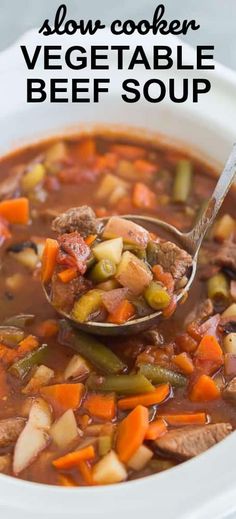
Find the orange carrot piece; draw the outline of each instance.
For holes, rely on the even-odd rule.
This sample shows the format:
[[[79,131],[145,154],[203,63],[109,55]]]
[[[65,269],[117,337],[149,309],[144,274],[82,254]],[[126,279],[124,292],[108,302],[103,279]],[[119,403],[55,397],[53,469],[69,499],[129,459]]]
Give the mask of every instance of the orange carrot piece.
[[[19,354],[20,356],[31,351],[35,349],[39,346],[39,343],[36,337],[32,335],[29,335],[20,342],[17,351],[16,349],[16,353],[17,357]]]
[[[190,394],[190,400],[197,402],[212,400],[216,399],[220,397],[220,391],[216,384],[212,378],[208,376],[203,374],[198,379],[193,386],[191,391]]]
[[[66,269],[58,273],[58,277],[60,280],[61,281],[66,284],[67,283],[71,281],[76,278],[78,273],[77,268],[75,268],[71,267],[71,268]]]
[[[143,394],[138,395],[121,399],[118,402],[118,408],[122,410],[132,409],[139,405],[145,406],[149,406],[161,403],[168,395],[170,391],[170,387],[169,384],[161,384],[153,391],[149,393]]]
[[[47,338],[55,336],[58,332],[59,330],[59,326],[56,320],[50,319],[48,319],[39,324],[36,328],[37,335]]]
[[[138,405],[136,408],[131,411],[125,419],[123,419],[118,428],[116,443],[116,450],[119,457],[122,462],[126,463],[134,454],[137,450],[142,444],[145,438],[148,428],[148,409],[142,405]]]
[[[198,359],[203,360],[211,360],[215,362],[219,363],[219,365],[223,364],[223,352],[219,343],[215,337],[211,335],[205,335],[202,339],[196,351],[195,355]]]
[[[170,425],[175,426],[194,425],[198,425],[205,424],[207,420],[206,415],[205,413],[197,412],[199,413],[185,414],[167,414],[160,416]]]
[[[91,394],[87,396],[87,397],[83,405],[85,408],[91,415],[101,419],[107,420],[111,420],[115,417],[116,413],[116,409],[115,396],[112,394],[102,395],[104,394]]]
[[[194,372],[194,367],[193,362],[191,358],[186,352],[182,352],[182,353],[173,356],[171,360],[181,371],[183,373],[187,375],[189,375]]]
[[[145,437],[146,440],[155,440],[158,438],[159,438],[164,435],[167,431],[167,427],[163,419],[162,418],[158,418],[158,419],[150,423],[147,431]]]
[[[123,300],[113,313],[110,313],[108,317],[107,321],[114,324],[122,324],[126,322],[135,315],[135,309],[134,305],[127,300]]]
[[[142,159],[136,159],[134,163],[134,169],[137,171],[138,175],[142,175],[145,178],[149,177],[150,178],[157,170],[157,169],[156,165],[146,160]]]
[[[65,384],[57,384],[49,386],[42,387],[40,390],[41,395],[47,399],[51,402],[60,406],[63,410],[70,409],[76,409],[79,407],[84,391],[84,385],[80,383],[69,384],[63,383]]]
[[[94,235],[90,235],[85,238],[84,239],[85,243],[89,246],[96,240],[97,236],[95,233]]]
[[[74,151],[76,156],[79,160],[83,162],[87,162],[90,161],[96,157],[96,145],[95,141],[92,137],[88,136],[82,140],[77,144],[75,149]]]
[[[91,486],[92,484],[93,486],[93,479],[91,467],[87,461],[82,461],[78,464],[78,468],[83,479],[86,484]]]
[[[154,276],[155,280],[159,281],[164,284],[170,294],[172,294],[174,290],[174,284],[175,284],[173,276],[169,273],[168,272],[164,272],[163,268],[159,265],[155,265],[152,269]]]
[[[78,467],[78,464],[82,461],[86,461],[95,457],[95,452],[94,448],[91,444],[90,446],[84,448],[76,451],[71,452],[63,456],[52,461],[53,466],[56,468],[60,470],[64,470],[73,468]]]
[[[134,206],[138,208],[145,209],[153,209],[156,205],[156,195],[144,184],[140,182],[139,182],[135,184],[133,192],[133,196],[132,201]]]
[[[72,477],[63,474],[59,474],[61,475],[58,475],[58,481],[60,486],[67,487],[76,487],[78,486]]]
[[[14,224],[27,224],[29,221],[29,200],[24,197],[21,198],[11,199],[0,202],[0,215],[6,219],[9,223]]]
[[[59,246],[58,242],[56,240],[48,238],[46,241],[42,259],[42,268],[41,275],[43,284],[44,283],[48,283],[51,279],[55,268],[57,255],[58,254]]]
[[[111,146],[111,152],[116,154],[120,156],[122,158],[129,160],[135,160],[142,159],[145,155],[145,149],[141,147],[124,144],[115,144]]]

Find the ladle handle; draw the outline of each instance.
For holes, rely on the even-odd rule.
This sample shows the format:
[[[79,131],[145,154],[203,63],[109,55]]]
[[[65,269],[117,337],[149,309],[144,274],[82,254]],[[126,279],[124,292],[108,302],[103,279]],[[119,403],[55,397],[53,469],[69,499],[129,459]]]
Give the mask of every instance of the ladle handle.
[[[185,235],[186,239],[186,244],[189,251],[194,257],[197,254],[206,233],[214,221],[221,206],[236,176],[236,143],[235,143],[224,169],[220,176],[214,191],[205,208],[193,229]]]

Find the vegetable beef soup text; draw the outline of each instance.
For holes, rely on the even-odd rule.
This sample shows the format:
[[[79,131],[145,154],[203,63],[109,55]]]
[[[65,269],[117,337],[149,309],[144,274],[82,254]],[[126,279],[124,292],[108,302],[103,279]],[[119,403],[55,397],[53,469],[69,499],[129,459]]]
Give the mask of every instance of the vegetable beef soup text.
[[[208,235],[201,250],[196,278],[188,298],[176,305],[176,294],[185,286],[191,259],[184,251],[147,229],[126,227],[130,224],[119,216],[127,214],[143,214],[155,216],[185,231],[192,228],[216,182],[214,171],[185,152],[119,134],[115,136],[104,134],[66,138],[36,145],[2,158],[0,162],[0,233],[1,255],[0,290],[0,472],[26,480],[68,487],[117,483],[161,472],[197,455],[224,439],[236,427],[236,257],[235,192],[231,190],[218,219]],[[47,302],[40,281],[50,285],[54,306],[70,313],[81,323],[90,320],[119,324],[161,309],[165,318],[157,327],[132,337],[100,338],[85,334],[61,318]],[[100,230],[97,218],[108,217],[105,227]]]

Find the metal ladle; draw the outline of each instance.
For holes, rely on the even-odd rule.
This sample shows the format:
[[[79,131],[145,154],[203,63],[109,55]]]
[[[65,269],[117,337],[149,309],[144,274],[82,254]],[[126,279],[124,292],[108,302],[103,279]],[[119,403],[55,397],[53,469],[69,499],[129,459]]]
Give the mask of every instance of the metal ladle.
[[[214,191],[205,208],[194,227],[190,232],[186,233],[181,232],[173,226],[153,217],[134,215],[124,215],[123,217],[143,226],[143,227],[152,225],[152,229],[158,236],[160,228],[172,236],[172,241],[187,251],[192,257],[193,261],[188,281],[186,285],[177,296],[178,303],[190,289],[195,277],[198,255],[202,242],[208,230],[213,223],[224,200],[234,180],[236,173],[236,145],[235,143],[223,171],[220,176]],[[88,333],[102,335],[114,336],[136,334],[157,324],[163,318],[161,311],[154,312],[147,316],[131,320],[122,325],[118,325],[107,323],[89,321],[85,323],[80,323],[64,312],[56,308],[57,312],[62,316],[70,321],[70,323]],[[49,295],[44,285],[44,290],[49,303],[53,305]],[[106,223],[108,218],[100,219],[101,223]]]

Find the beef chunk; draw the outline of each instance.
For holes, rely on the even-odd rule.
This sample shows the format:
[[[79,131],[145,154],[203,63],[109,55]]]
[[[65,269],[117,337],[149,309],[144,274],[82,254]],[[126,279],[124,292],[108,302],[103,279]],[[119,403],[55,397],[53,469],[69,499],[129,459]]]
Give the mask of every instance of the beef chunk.
[[[219,251],[213,259],[213,263],[220,266],[220,267],[228,269],[234,273],[236,272],[236,243],[233,242],[228,240],[229,241],[225,241],[223,245],[219,248]]]
[[[182,249],[175,244],[171,242],[167,241],[168,242],[160,242],[156,250],[156,263],[162,266],[164,271],[170,272],[175,279],[180,279],[186,272],[187,268],[192,265],[192,257],[183,249]]]
[[[58,239],[59,247],[60,247],[57,259],[57,263],[64,266],[69,267],[76,267],[81,274],[84,274],[86,271],[86,261],[89,257],[91,253],[90,249],[85,242],[81,236],[78,232],[72,232],[74,233],[60,235]]]
[[[58,277],[57,273],[55,273],[52,279],[51,290],[51,299],[54,306],[63,310],[66,312],[70,312],[72,310],[75,300],[81,296],[85,292],[91,288],[92,283],[81,276],[78,277],[66,284],[60,281]]]
[[[227,385],[223,393],[224,398],[231,401],[232,403],[236,404],[236,377],[234,377]]]
[[[155,443],[159,449],[181,460],[186,460],[198,455],[225,438],[232,430],[232,426],[228,423],[218,423],[216,424],[212,424],[200,426],[178,428],[171,430],[162,437],[155,441]]]
[[[97,234],[99,230],[100,225],[96,218],[94,211],[90,207],[86,206],[80,206],[82,207],[72,208],[57,217],[52,223],[52,229],[60,234],[69,233],[76,231],[81,234],[84,238],[90,234]]]
[[[9,418],[1,420],[0,421],[0,448],[5,447],[15,442],[23,429],[25,424],[25,419],[20,417],[15,417],[17,418]]]

